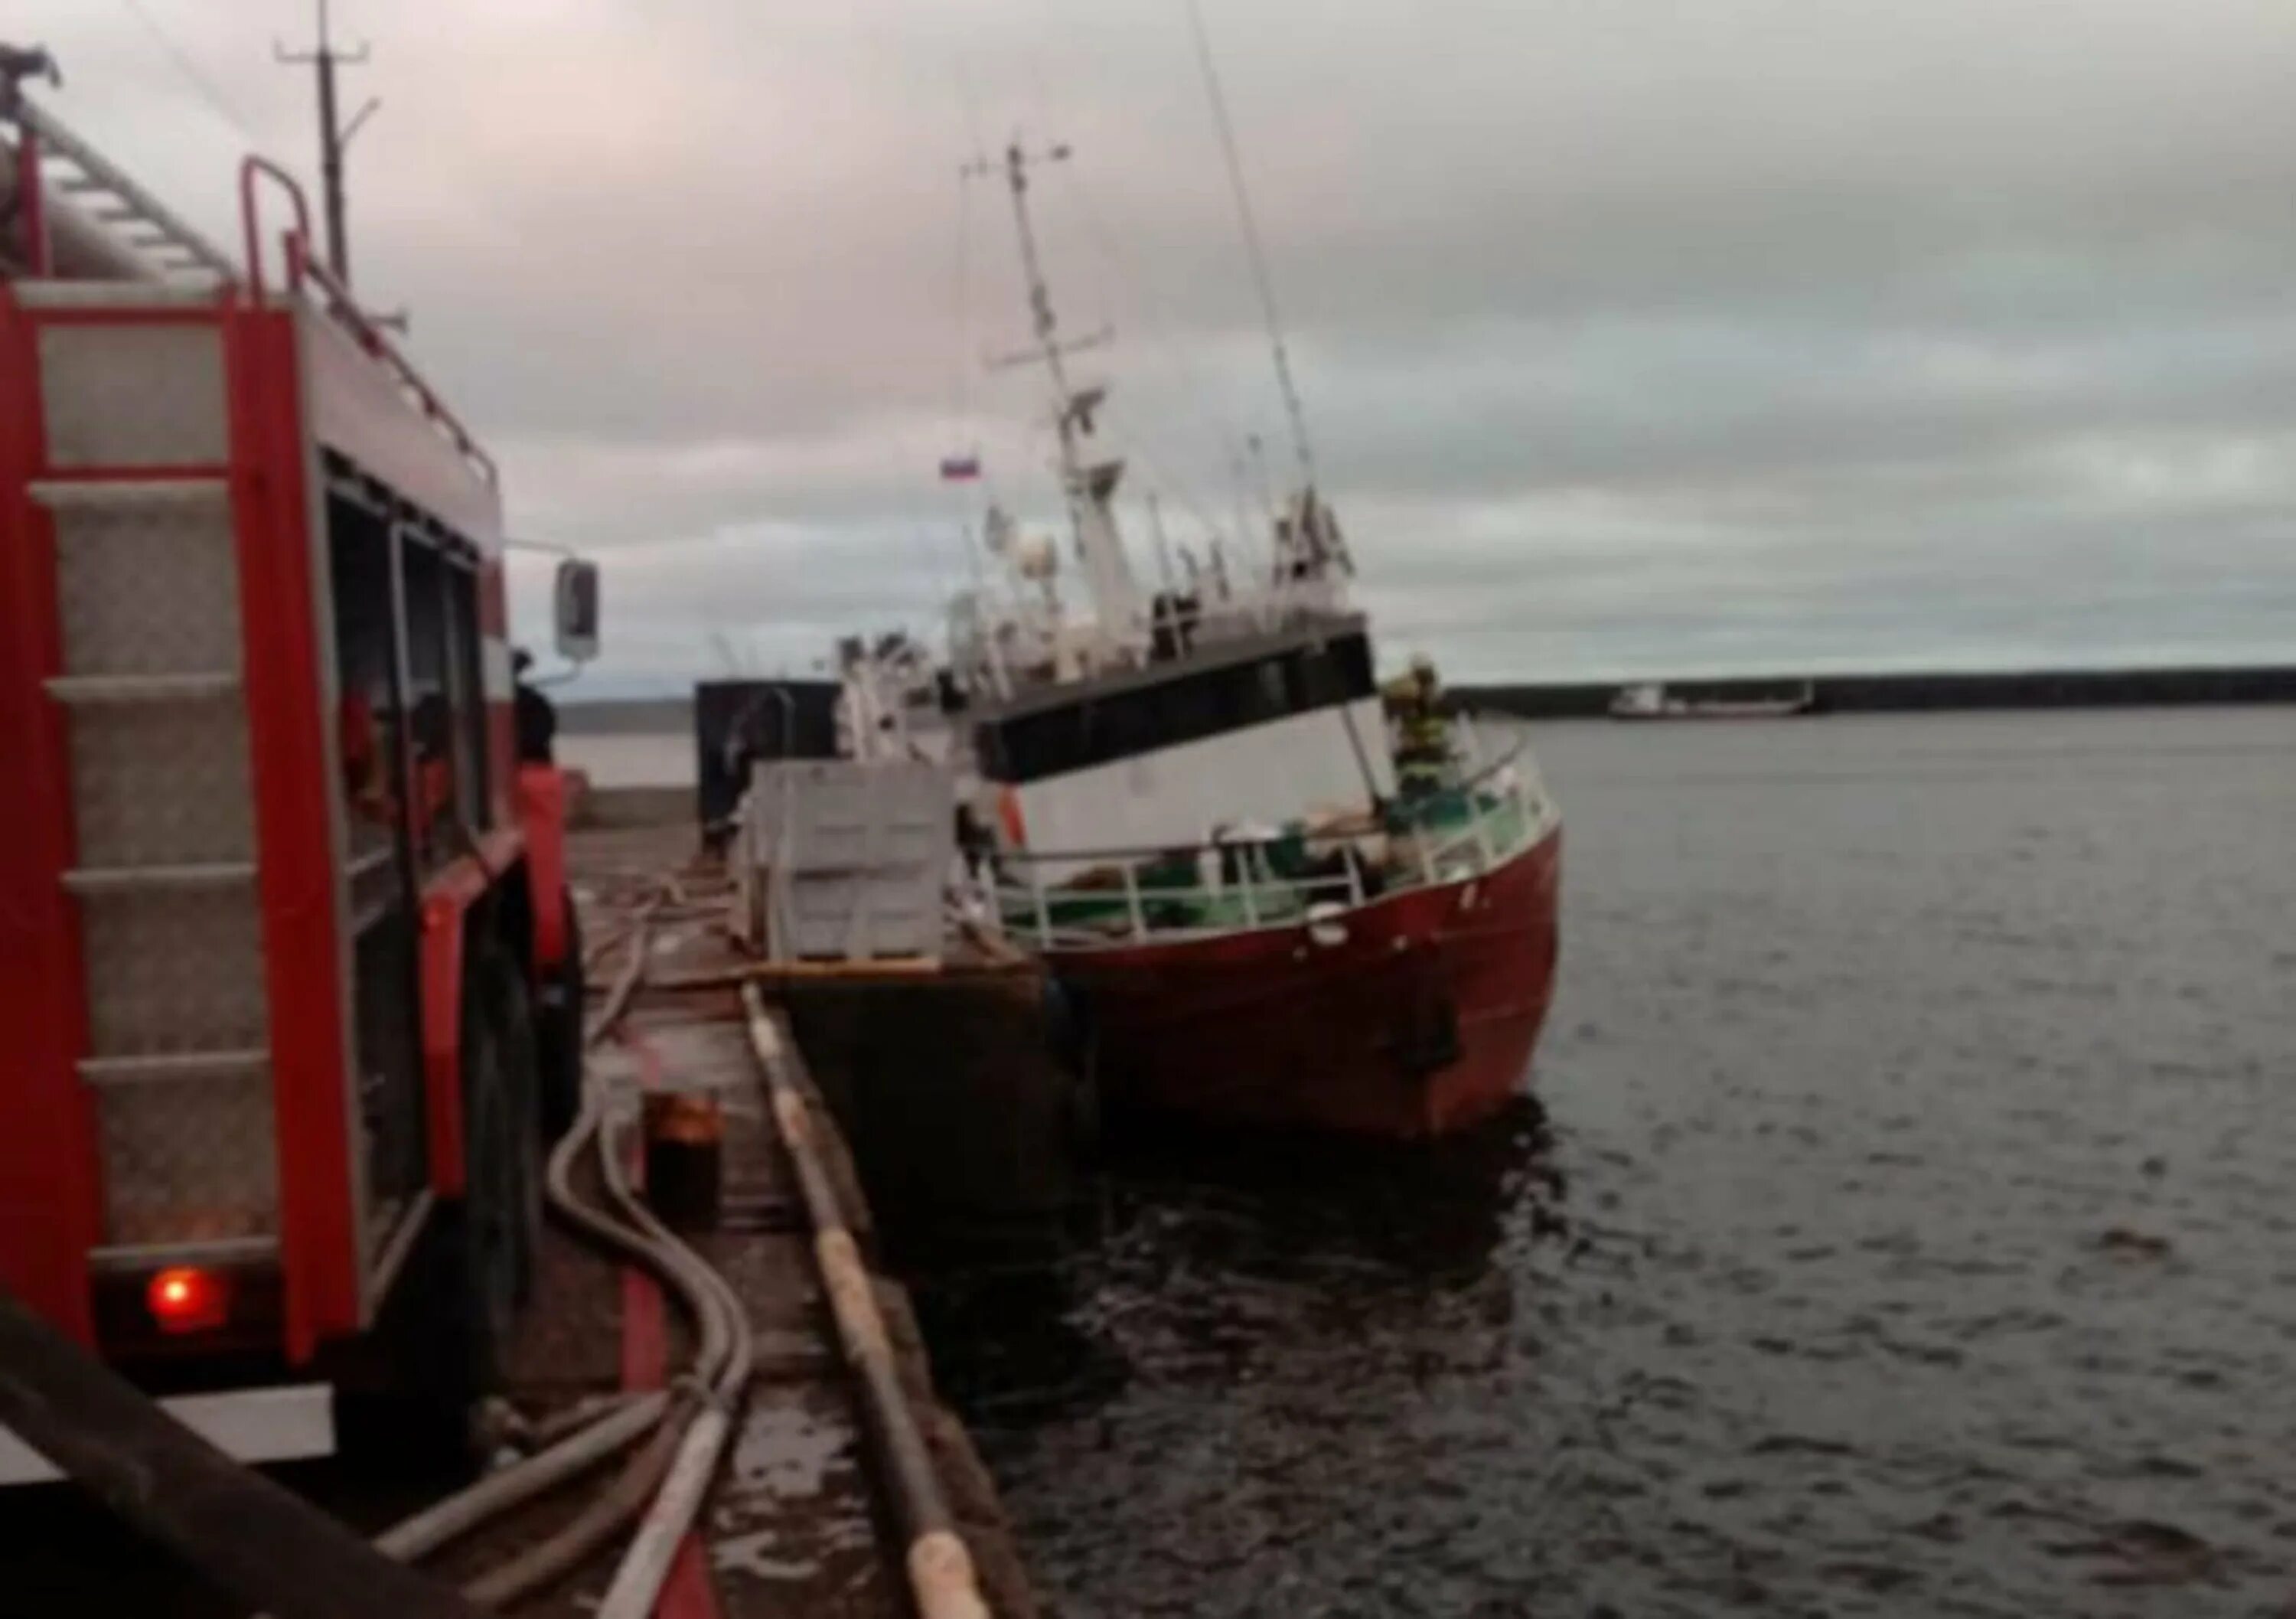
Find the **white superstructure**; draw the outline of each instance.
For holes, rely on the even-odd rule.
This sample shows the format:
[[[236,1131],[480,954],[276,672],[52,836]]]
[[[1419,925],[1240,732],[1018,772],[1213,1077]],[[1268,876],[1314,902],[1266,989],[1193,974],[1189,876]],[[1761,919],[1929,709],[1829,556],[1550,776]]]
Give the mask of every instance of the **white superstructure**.
[[[1079,612],[1062,596],[1061,547],[991,508],[983,546],[1001,577],[953,602],[948,627],[951,679],[964,698],[973,755],[1003,843],[1037,851],[1193,844],[1242,822],[1278,824],[1313,814],[1365,812],[1396,786],[1365,624],[1347,601],[1351,560],[1335,516],[1311,487],[1300,489],[1271,521],[1265,571],[1239,579],[1218,545],[1207,561],[1169,552],[1158,532],[1160,588],[1144,596],[1128,556],[1114,503],[1126,463],[1105,448],[1099,428],[1108,388],[1073,380],[1068,358],[1095,341],[1063,340],[1042,268],[1029,201],[1030,168],[1068,157],[1064,146],[1031,155],[1015,143],[997,166],[1012,198],[1034,344],[1017,358],[1040,363],[1049,383],[1057,463],[1086,604]],[[849,707],[882,716],[888,684],[914,691],[916,682],[875,657],[846,661]],[[877,719],[863,744],[884,757],[899,727]]]

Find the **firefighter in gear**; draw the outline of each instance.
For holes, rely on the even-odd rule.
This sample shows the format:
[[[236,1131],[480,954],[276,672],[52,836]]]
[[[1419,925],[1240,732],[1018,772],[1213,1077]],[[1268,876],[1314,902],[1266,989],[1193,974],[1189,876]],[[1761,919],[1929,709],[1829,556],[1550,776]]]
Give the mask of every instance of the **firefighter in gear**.
[[[1407,673],[1388,683],[1382,693],[1397,736],[1395,752],[1400,789],[1408,797],[1439,789],[1451,758],[1448,726],[1440,711],[1440,686],[1433,662],[1423,655],[1414,658]]]

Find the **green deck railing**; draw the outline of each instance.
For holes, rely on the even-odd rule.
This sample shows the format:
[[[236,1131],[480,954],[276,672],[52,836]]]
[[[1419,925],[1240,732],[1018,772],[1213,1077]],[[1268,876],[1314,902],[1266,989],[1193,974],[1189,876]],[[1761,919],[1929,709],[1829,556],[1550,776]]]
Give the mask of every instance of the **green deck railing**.
[[[1342,918],[1349,910],[1410,889],[1470,880],[1520,856],[1550,825],[1553,809],[1519,750],[1438,789],[1388,802],[1379,827],[1316,834],[1295,826],[1272,834],[1212,839],[1189,848],[1004,852],[996,858],[991,906],[1007,931],[1046,949],[1108,948]],[[1091,869],[1057,883],[1046,878],[1046,867],[1081,864]]]

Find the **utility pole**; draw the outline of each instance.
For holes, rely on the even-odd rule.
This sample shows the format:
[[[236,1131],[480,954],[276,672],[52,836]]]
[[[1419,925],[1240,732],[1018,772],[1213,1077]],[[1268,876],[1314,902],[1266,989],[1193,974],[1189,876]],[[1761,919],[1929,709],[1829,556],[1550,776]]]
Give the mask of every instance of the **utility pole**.
[[[315,66],[316,73],[321,167],[324,193],[328,268],[348,288],[349,282],[346,197],[342,156],[360,127],[380,107],[380,101],[370,98],[345,126],[338,119],[336,67],[357,65],[368,61],[369,46],[364,42],[349,52],[335,50],[330,35],[329,0],[316,0],[317,43],[311,52],[291,53],[275,42],[275,56],[282,64]]]

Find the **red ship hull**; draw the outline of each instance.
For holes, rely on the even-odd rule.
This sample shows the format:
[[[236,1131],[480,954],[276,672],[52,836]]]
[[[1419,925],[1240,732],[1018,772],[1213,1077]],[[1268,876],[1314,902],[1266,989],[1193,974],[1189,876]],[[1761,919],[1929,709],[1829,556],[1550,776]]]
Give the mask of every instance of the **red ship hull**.
[[[1344,940],[1321,944],[1300,925],[1117,949],[1050,952],[1049,964],[1079,994],[1095,1035],[1103,1097],[1112,1110],[1140,1108],[1210,1122],[1302,1127],[1400,1138],[1427,1138],[1472,1125],[1496,1114],[1521,1088],[1551,999],[1557,951],[1560,827],[1487,875],[1398,892],[1346,913]]]

